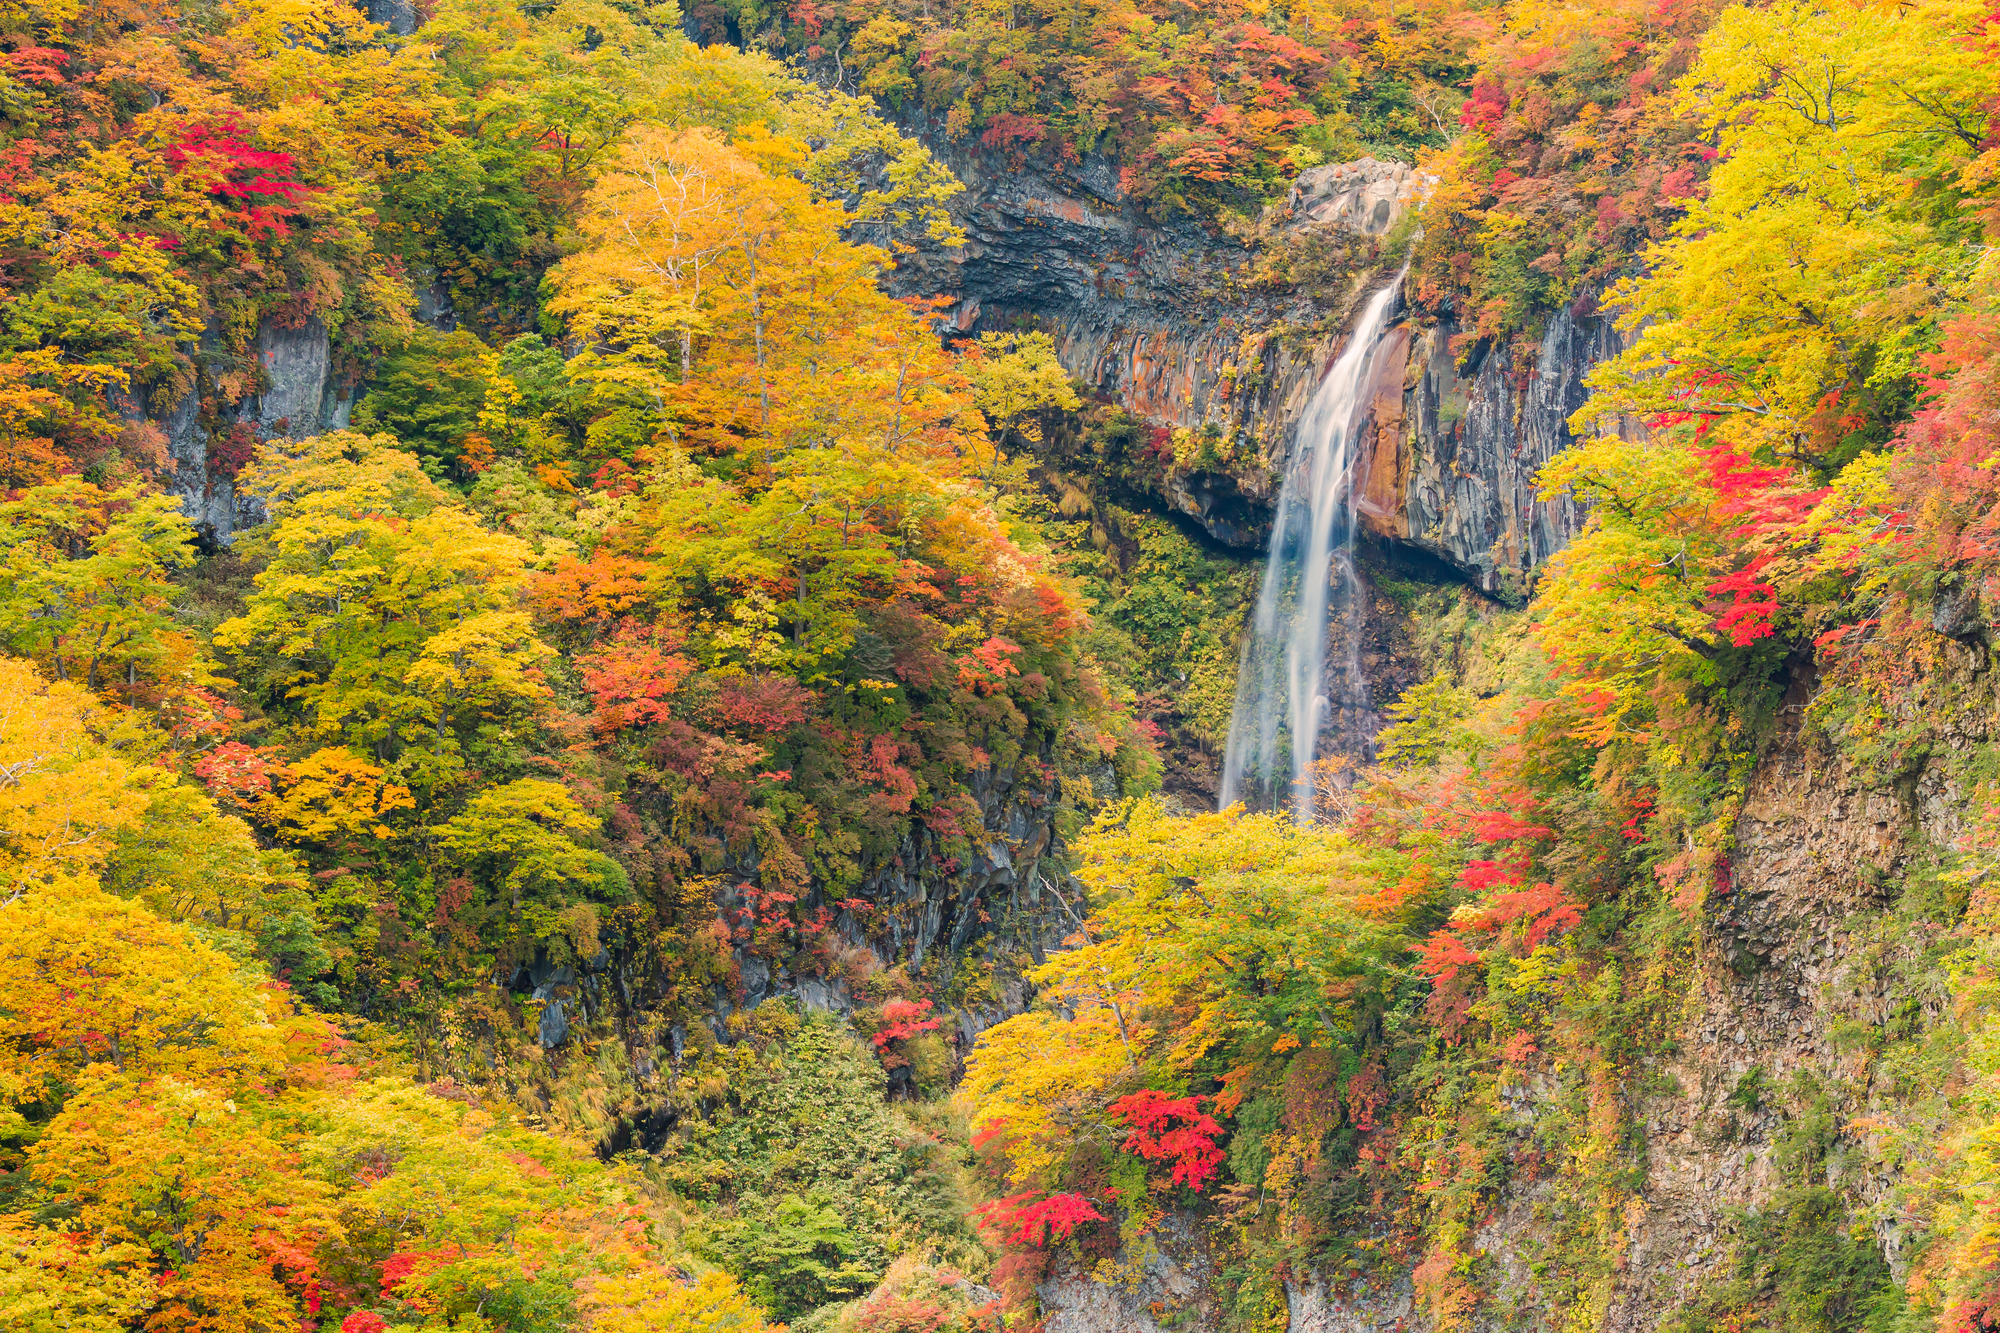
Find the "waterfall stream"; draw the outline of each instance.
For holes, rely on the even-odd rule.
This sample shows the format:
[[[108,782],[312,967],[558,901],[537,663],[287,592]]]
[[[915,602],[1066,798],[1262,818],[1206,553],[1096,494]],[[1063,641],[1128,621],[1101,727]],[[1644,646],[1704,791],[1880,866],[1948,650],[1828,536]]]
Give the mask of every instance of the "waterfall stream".
[[[1239,800],[1266,808],[1281,803],[1287,783],[1295,818],[1310,823],[1314,814],[1313,764],[1322,732],[1335,708],[1366,709],[1370,701],[1360,662],[1359,583],[1353,561],[1358,493],[1354,476],[1368,383],[1382,336],[1396,308],[1407,266],[1389,285],[1370,297],[1344,351],[1322,380],[1296,426],[1294,456],[1283,479],[1262,588],[1243,647],[1220,792],[1223,809]],[[1327,648],[1329,618],[1337,618],[1342,643],[1330,664]]]

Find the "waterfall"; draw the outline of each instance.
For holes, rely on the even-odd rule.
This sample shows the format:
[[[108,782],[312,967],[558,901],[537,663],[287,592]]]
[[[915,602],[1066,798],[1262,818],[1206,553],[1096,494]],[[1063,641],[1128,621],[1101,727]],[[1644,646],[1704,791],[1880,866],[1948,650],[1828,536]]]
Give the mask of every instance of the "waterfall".
[[[1253,620],[1244,641],[1220,794],[1223,809],[1238,800],[1275,805],[1281,797],[1281,780],[1289,783],[1294,817],[1306,824],[1314,817],[1312,767],[1321,733],[1334,707],[1366,708],[1370,700],[1360,664],[1359,581],[1352,562],[1358,497],[1354,474],[1368,381],[1383,333],[1396,306],[1407,267],[1387,286],[1369,299],[1345,349],[1320,383],[1297,426],[1292,461],[1283,478],[1266,570]],[[1339,616],[1343,647],[1329,670],[1327,634],[1330,613]]]

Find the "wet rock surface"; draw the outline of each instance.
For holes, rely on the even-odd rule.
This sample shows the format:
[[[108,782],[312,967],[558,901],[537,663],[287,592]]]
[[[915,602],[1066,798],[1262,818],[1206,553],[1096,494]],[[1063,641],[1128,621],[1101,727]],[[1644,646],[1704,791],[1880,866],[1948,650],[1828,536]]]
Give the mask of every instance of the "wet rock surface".
[[[1449,350],[1456,329],[1447,320],[1425,327],[1409,322],[1390,332],[1393,355],[1382,359],[1395,369],[1379,376],[1362,499],[1364,522],[1379,535],[1413,545],[1450,562],[1483,592],[1519,596],[1525,577],[1580,532],[1587,512],[1572,497],[1540,498],[1535,478],[1540,469],[1572,442],[1569,419],[1590,397],[1583,377],[1595,366],[1619,354],[1626,345],[1611,316],[1583,302],[1552,314],[1533,362],[1523,362],[1507,344],[1479,348],[1462,367]],[[1606,423],[1609,428],[1637,436],[1630,423]]]
[[[906,261],[892,280],[901,291],[954,297],[948,325],[962,336],[1032,324],[1054,335],[1062,364],[1092,391],[1161,426],[1220,431],[1239,462],[1171,475],[1158,499],[1227,545],[1255,549],[1265,543],[1282,473],[1294,457],[1292,431],[1365,296],[1393,277],[1397,260],[1382,244],[1420,200],[1428,183],[1409,166],[1366,159],[1314,168],[1299,176],[1287,201],[1241,238],[1185,218],[1164,222],[1148,216],[1122,192],[1114,162],[1093,156],[1065,166],[1018,162],[946,140],[939,125],[913,126],[968,187],[952,208],[968,237],[962,250],[925,252]],[[1584,515],[1574,501],[1539,499],[1533,474],[1572,440],[1567,420],[1588,398],[1583,376],[1625,346],[1612,320],[1587,297],[1549,316],[1536,355],[1482,343],[1458,360],[1450,346],[1460,331],[1447,312],[1406,312],[1378,369],[1370,444],[1361,467],[1369,526],[1376,535],[1444,559],[1482,591],[1510,595],[1580,528]],[[1332,241],[1345,248],[1312,279],[1286,286],[1253,279],[1258,260],[1275,250]]]

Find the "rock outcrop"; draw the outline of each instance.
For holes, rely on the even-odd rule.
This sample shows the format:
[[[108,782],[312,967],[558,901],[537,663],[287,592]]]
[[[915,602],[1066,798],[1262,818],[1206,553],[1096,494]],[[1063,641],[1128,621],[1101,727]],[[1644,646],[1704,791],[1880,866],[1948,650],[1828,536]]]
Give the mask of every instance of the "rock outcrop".
[[[167,450],[175,467],[165,479],[165,490],[179,498],[183,509],[209,543],[226,544],[235,532],[261,521],[261,507],[236,493],[233,469],[217,457],[216,438],[246,431],[258,438],[281,436],[300,438],[347,427],[354,400],[353,392],[335,379],[329,330],[319,319],[310,317],[294,325],[268,320],[260,326],[254,347],[258,373],[257,390],[205,423],[201,411],[203,398],[213,390],[206,381],[168,406],[160,405],[152,414],[167,437]],[[213,336],[203,339],[204,362],[215,355],[220,340]]]
[[[415,0],[368,0],[365,8],[369,21],[385,26],[391,34],[402,36],[413,34],[419,24],[419,12]]]
[[[1810,1176],[1876,1220],[1871,1240],[1898,1283],[1909,1277],[1908,1220],[1895,1204],[1901,1182],[1892,1160],[1869,1152],[1870,1122],[1910,1094],[1883,1073],[1876,1047],[1885,1034],[1937,1022],[1950,999],[1944,988],[1909,981],[1925,946],[1950,928],[1900,904],[1916,877],[1968,834],[1974,757],[1990,744],[1996,685],[1989,651],[1983,643],[1947,646],[1937,694],[1957,699],[1949,709],[1912,701],[1936,720],[1932,749],[1892,774],[1829,751],[1802,736],[1800,719],[1817,683],[1804,671],[1795,677],[1785,710],[1789,723],[1749,776],[1728,885],[1710,898],[1683,1007],[1632,1070],[1632,1085],[1649,1089],[1628,1107],[1640,1165],[1609,1260],[1612,1274],[1589,1326],[1610,1333],[1652,1333],[1735,1277],[1744,1216],[1773,1209],[1799,1174],[1786,1160],[1810,1136],[1823,1154]],[[1587,1202],[1565,1196],[1558,1181],[1529,1170],[1503,1185],[1474,1236],[1487,1297],[1473,1326],[1479,1329],[1577,1327],[1577,1311],[1552,1299],[1544,1279],[1553,1221]],[[1404,1275],[1389,1283],[1331,1285],[1311,1277],[1289,1289],[1291,1333],[1430,1329]],[[1523,1069],[1500,1095],[1518,1142],[1533,1144],[1565,1094],[1555,1073]],[[1825,1103],[1800,1115],[1798,1088],[1820,1089]]]
[[[1412,321],[1393,328],[1377,379],[1368,449],[1363,455],[1360,507],[1365,525],[1379,537],[1407,543],[1447,560],[1486,593],[1517,593],[1520,582],[1580,530],[1586,511],[1571,498],[1540,499],[1534,478],[1543,465],[1572,442],[1568,421],[1590,396],[1582,380],[1591,368],[1621,352],[1625,344],[1610,316],[1570,307],[1552,315],[1532,364],[1522,364],[1508,344],[1480,347],[1462,368],[1449,350],[1455,327],[1447,320],[1425,327]]]
[[[958,1046],[968,1050],[980,1032],[1025,1009],[1032,993],[1013,968],[1020,950],[1040,960],[1074,927],[1081,899],[1067,900],[1050,865],[1060,863],[1057,804],[1044,779],[1025,777],[1024,771],[1054,772],[1056,755],[1052,744],[1018,768],[995,766],[976,775],[969,790],[979,809],[983,833],[955,865],[946,858],[937,835],[920,824],[909,831],[889,864],[866,877],[852,893],[875,907],[867,916],[843,909],[827,921],[843,952],[835,967],[816,973],[795,972],[740,943],[733,950],[734,977],[712,988],[705,1020],[717,1039],[730,1040],[732,1016],[784,998],[812,1010],[849,1014],[869,1003],[855,983],[871,973],[902,964],[917,970],[939,953],[962,958],[988,951],[993,965],[990,988],[982,999],[962,998],[949,1014]],[[544,1048],[561,1046],[573,1029],[609,1014],[638,1019],[658,1008],[667,980],[648,971],[644,958],[604,956],[582,965],[556,965],[543,950],[492,979],[540,1006],[538,1038]],[[755,849],[725,856],[715,903],[719,919],[732,924],[754,910],[760,863]],[[1089,776],[1108,787],[1116,780],[1103,771]],[[893,1072],[892,1084],[909,1079],[910,1069]],[[655,812],[670,819],[672,811],[662,805]]]
[[[1731,889],[1720,901],[1705,936],[1697,987],[1671,1056],[1660,1061],[1654,1083],[1679,1092],[1654,1096],[1642,1109],[1648,1158],[1629,1233],[1626,1272],[1602,1326],[1612,1333],[1638,1333],[1658,1327],[1664,1312],[1727,1279],[1732,1236],[1742,1211],[1768,1208],[1785,1185],[1780,1161],[1792,1122],[1777,1104],[1776,1090],[1806,1082],[1832,1090],[1834,1119],[1822,1177],[1857,1204],[1892,1218],[1896,1173],[1871,1160],[1863,1142],[1870,1099],[1895,1096],[1857,1032],[1878,1035],[1893,1030],[1901,1007],[1911,1022],[1936,1020],[1947,997],[1898,987],[1896,971],[1910,945],[1892,943],[1894,908],[1908,877],[1934,850],[1959,844],[1974,806],[1961,761],[1989,740],[1991,673],[1984,650],[1953,648],[1951,674],[1986,697],[1961,714],[1936,752],[1894,779],[1791,741],[1772,749],[1751,779],[1739,823]],[[1874,1237],[1898,1281],[1908,1276],[1900,1223],[1884,1221]]]
[[[1288,1316],[1287,1333],[1407,1333],[1414,1307],[1413,1294],[1409,1283],[1400,1281],[1384,1287],[1363,1282],[1335,1283],[1313,1273],[1286,1285]]]
[[[1385,236],[1408,211],[1412,201],[1427,193],[1433,182],[1407,164],[1364,158],[1355,162],[1330,164],[1308,169],[1296,178],[1286,204],[1293,227],[1332,227],[1363,236]]]
[[[911,830],[890,866],[867,878],[857,895],[880,907],[879,923],[872,932],[848,912],[833,922],[840,937],[872,955],[870,971],[903,963],[915,969],[940,952],[962,957],[997,944],[1002,955],[1023,946],[1039,957],[1073,926],[1042,868],[1059,848],[1050,794],[1011,770],[997,769],[977,775],[970,791],[980,808],[984,833],[962,864],[947,872],[935,838],[922,828]],[[807,1008],[847,1013],[857,1006],[856,994],[842,976],[797,976],[739,948],[735,954],[740,985],[715,990],[713,1024],[720,1035],[731,1012],[788,996]],[[1025,985],[1003,971],[990,1004],[963,1004],[952,1013],[961,1045],[968,1049],[980,1031],[1025,1008],[1029,995]],[[726,919],[742,904],[740,885],[719,894],[718,905]],[[732,876],[753,881],[755,861],[731,864]]]
[[[1147,216],[1124,196],[1114,163],[1094,156],[1064,167],[1007,162],[949,142],[931,125],[919,132],[968,186],[953,208],[969,239],[960,251],[924,254],[905,264],[895,279],[904,290],[955,296],[951,325],[964,335],[1029,323],[1053,334],[1061,360],[1088,388],[1157,424],[1219,434],[1231,463],[1174,474],[1160,499],[1230,546],[1262,546],[1298,419],[1342,345],[1346,323],[1366,295],[1393,277],[1395,257],[1384,244],[1423,197],[1429,182],[1407,165],[1369,160],[1316,167],[1298,177],[1286,203],[1238,237],[1183,219],[1166,223]],[[1508,345],[1480,345],[1458,365],[1450,348],[1459,330],[1448,316],[1412,312],[1391,333],[1393,353],[1380,361],[1371,445],[1364,468],[1369,529],[1446,561],[1485,592],[1507,593],[1578,530],[1583,515],[1572,502],[1537,499],[1533,473],[1571,440],[1566,419],[1585,401],[1584,374],[1624,346],[1611,320],[1584,302],[1551,316],[1537,357],[1523,360]]]
[[[1061,1267],[1038,1284],[1037,1296],[1044,1318],[1044,1333],[1166,1333],[1178,1329],[1212,1329],[1222,1327],[1222,1302],[1216,1287],[1221,1275],[1202,1224],[1185,1216],[1168,1216],[1148,1238],[1143,1253],[1116,1255],[1105,1270],[1084,1273],[1070,1266]]]

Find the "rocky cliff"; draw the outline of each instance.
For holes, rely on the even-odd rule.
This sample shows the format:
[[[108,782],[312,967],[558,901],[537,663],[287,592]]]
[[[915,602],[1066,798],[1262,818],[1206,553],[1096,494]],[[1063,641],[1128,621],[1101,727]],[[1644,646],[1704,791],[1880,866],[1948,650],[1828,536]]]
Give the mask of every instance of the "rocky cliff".
[[[1014,767],[995,766],[974,775],[969,787],[985,830],[968,856],[947,858],[938,835],[920,823],[909,830],[891,861],[868,874],[852,894],[873,906],[864,913],[843,908],[829,922],[843,947],[834,964],[812,972],[794,971],[743,943],[734,947],[730,982],[711,986],[705,1022],[718,1040],[732,1039],[732,1019],[776,999],[791,999],[808,1009],[848,1014],[870,1005],[861,985],[871,974],[899,966],[942,982],[958,979],[949,1017],[956,1046],[967,1051],[980,1031],[1025,1008],[1031,993],[1018,974],[1022,956],[1043,958],[1075,924],[1062,890],[1050,882],[1062,878],[1058,796],[1049,783],[1059,770],[1052,741]],[[544,1050],[562,1046],[575,1027],[607,1019],[630,1031],[648,1029],[670,1005],[673,981],[658,965],[670,962],[643,945],[605,950],[584,964],[559,963],[544,948],[494,980],[539,1006],[537,1038]],[[759,853],[753,850],[726,856],[713,898],[717,916],[728,923],[755,909],[750,893],[759,876]],[[634,792],[629,803],[642,814],[671,819],[671,801]],[[649,1140],[632,1122],[610,1125],[607,1135]],[[891,1088],[905,1092],[914,1072],[906,1065],[891,1072]],[[678,1056],[686,1033],[676,1027],[660,1041]],[[1108,768],[1084,776],[1110,790],[1117,780]]]
[[[1113,162],[1093,157],[1065,166],[1020,162],[947,141],[935,125],[915,127],[968,186],[953,208],[969,239],[960,251],[917,255],[896,276],[905,290],[954,296],[951,323],[963,335],[1030,325],[1053,334],[1064,365],[1091,389],[1155,424],[1203,433],[1216,442],[1197,464],[1174,470],[1160,498],[1224,543],[1253,550],[1264,543],[1280,477],[1293,459],[1292,429],[1342,343],[1361,297],[1392,279],[1427,182],[1406,165],[1366,160],[1311,169],[1299,178],[1285,204],[1231,235],[1185,219],[1151,219],[1124,199]],[[1405,311],[1378,375],[1365,475],[1365,514],[1375,536],[1440,557],[1489,594],[1509,591],[1575,532],[1583,516],[1571,502],[1539,500],[1531,483],[1536,469],[1570,441],[1567,419],[1586,399],[1583,376],[1624,346],[1611,320],[1586,300],[1550,316],[1536,357],[1520,357],[1511,346],[1479,344],[1460,360],[1450,350],[1458,329],[1449,311]]]
[[[1690,954],[1676,967],[1677,998],[1621,1070],[1616,1091],[1592,1100],[1593,1132],[1614,1169],[1586,1187],[1574,1164],[1587,1153],[1576,1108],[1587,1098],[1581,1070],[1531,1058],[1503,1076],[1484,1123],[1448,1150],[1477,1156],[1489,1186],[1471,1234],[1471,1296],[1452,1327],[1470,1329],[1588,1329],[1619,1333],[1747,1327],[1728,1313],[1740,1302],[1819,1309],[1814,1319],[1756,1327],[1863,1328],[1862,1311],[1847,1303],[1870,1284],[1905,1285],[1927,1216],[1909,1192],[1926,1166],[1906,1136],[1935,1139],[1959,1065],[1947,956],[1965,904],[1957,855],[1969,832],[1979,775],[1991,764],[2000,697],[1991,651],[1978,636],[1940,637],[1922,662],[1923,680],[1888,709],[1901,744],[1881,750],[1838,748],[1807,719],[1839,708],[1839,688],[1796,666],[1776,729],[1748,776],[1726,879],[1708,897]],[[1144,1256],[1121,1256],[1131,1281],[1091,1281],[1073,1269],[1060,1270],[1040,1288],[1052,1332],[1147,1333],[1213,1326],[1226,1268],[1193,1218],[1177,1216]],[[1298,1272],[1287,1285],[1288,1333],[1425,1333],[1436,1328],[1413,1272],[1421,1244],[1406,1261],[1340,1280]],[[1414,1214],[1378,1218],[1384,1236]]]
[[[944,955],[966,966],[989,965],[994,984],[981,996],[964,995],[951,1013],[959,1041],[967,1050],[979,1032],[1025,1007],[1030,991],[1014,972],[1019,950],[1039,957],[1071,928],[1051,879],[1062,872],[1045,870],[1045,863],[1060,865],[1062,852],[1053,791],[1011,769],[990,769],[974,776],[970,792],[979,807],[984,838],[962,865],[948,869],[936,836],[920,826],[912,829],[891,864],[866,877],[858,895],[881,907],[878,926],[870,932],[856,914],[844,911],[835,923],[840,936],[867,955],[864,972],[904,965],[915,973]],[[722,1031],[734,1008],[751,1009],[774,998],[793,997],[809,1008],[851,1013],[861,1002],[847,975],[798,976],[738,948],[735,958],[742,985],[732,993],[717,988],[713,1026]],[[740,905],[740,886],[721,892],[717,904],[726,918]],[[755,877],[755,861],[731,865],[732,872],[747,880]],[[1042,755],[1048,772],[1055,772],[1053,747]],[[1099,773],[1100,784],[1116,781]]]
[[[1914,715],[1950,696],[1950,709],[1934,712],[1931,740],[1895,767],[1834,752],[1801,725],[1818,683],[1804,673],[1795,678],[1780,734],[1749,777],[1729,884],[1709,901],[1682,1010],[1630,1078],[1637,1094],[1623,1108],[1633,1164],[1632,1186],[1612,1202],[1623,1225],[1609,1239],[1607,1275],[1581,1299],[1560,1300],[1546,1273],[1565,1219],[1604,1203],[1577,1197],[1531,1165],[1563,1093],[1560,1070],[1525,1071],[1506,1091],[1505,1111],[1519,1145],[1475,1242],[1488,1267],[1480,1327],[1588,1327],[1624,1333],[1703,1325],[1703,1304],[1767,1260],[1773,1219],[1796,1241],[1825,1219],[1801,1213],[1797,1199],[1813,1193],[1839,1226],[1825,1232],[1827,1252],[1845,1251],[1853,1268],[1882,1264],[1897,1285],[1909,1278],[1909,1234],[1922,1220],[1895,1206],[1906,1177],[1880,1130],[1941,1089],[1911,1077],[1910,1057],[1949,1007],[1935,945],[1954,929],[1954,901],[1934,890],[1967,830],[1971,777],[1989,746],[1994,681],[1985,647],[1944,645],[1940,687],[1905,705]],[[1291,1333],[1425,1328],[1405,1280],[1340,1288],[1310,1281],[1293,1290]],[[1769,1281],[1834,1283],[1845,1274],[1813,1273],[1795,1256],[1775,1263]]]
[[[235,493],[235,469],[247,456],[248,438],[305,437],[345,428],[355,399],[352,389],[336,382],[329,330],[315,317],[294,325],[267,319],[259,328],[253,348],[257,371],[252,391],[231,404],[219,394],[206,369],[218,360],[219,338],[204,338],[197,386],[170,403],[156,403],[152,415],[165,434],[173,469],[164,481],[167,492],[180,498],[182,508],[209,543],[227,543],[233,533],[261,521],[260,507]]]
[[[1585,511],[1568,496],[1540,499],[1534,480],[1539,469],[1572,441],[1568,421],[1589,396],[1582,379],[1593,367],[1623,351],[1624,343],[1611,318],[1586,307],[1560,309],[1550,317],[1537,354],[1529,363],[1506,344],[1477,346],[1462,367],[1449,349],[1456,328],[1447,318],[1425,325],[1413,317],[1389,332],[1390,345],[1377,386],[1369,447],[1363,457],[1361,509],[1365,525],[1380,537],[1412,545],[1449,561],[1483,592],[1519,594],[1521,581],[1580,530]]]

